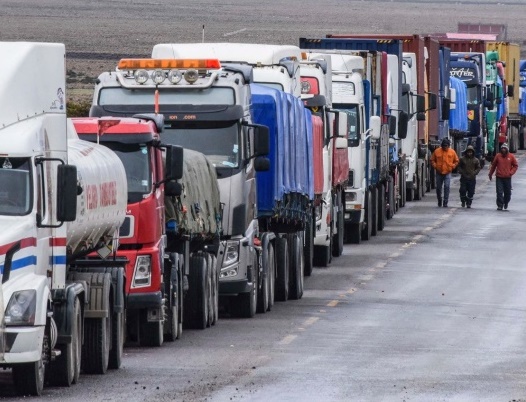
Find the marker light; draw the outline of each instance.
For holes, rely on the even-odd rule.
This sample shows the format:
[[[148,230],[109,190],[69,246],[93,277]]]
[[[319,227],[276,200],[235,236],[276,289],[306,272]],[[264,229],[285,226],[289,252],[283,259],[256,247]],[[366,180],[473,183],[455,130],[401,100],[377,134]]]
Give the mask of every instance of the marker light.
[[[164,71],[159,69],[156,69],[158,70],[154,70],[151,74],[151,77],[152,81],[156,84],[160,84],[165,80],[166,76]]]
[[[184,79],[189,83],[191,84],[196,82],[197,81],[199,77],[198,75],[198,71],[194,69],[190,69],[184,72]]]
[[[182,73],[178,70],[173,69],[169,71],[168,75],[168,79],[172,84],[176,84],[180,82],[182,79]]]
[[[149,76],[146,70],[137,70],[134,75],[136,83],[143,84],[149,79]]]
[[[220,69],[221,65],[218,59],[120,59],[118,66],[118,70],[157,69]]]

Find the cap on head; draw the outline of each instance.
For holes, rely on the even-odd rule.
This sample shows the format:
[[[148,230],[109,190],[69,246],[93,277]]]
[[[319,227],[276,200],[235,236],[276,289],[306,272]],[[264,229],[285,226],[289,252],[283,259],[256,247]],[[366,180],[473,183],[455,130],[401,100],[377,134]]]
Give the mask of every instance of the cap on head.
[[[441,143],[442,148],[443,147],[447,146],[451,146],[449,145],[451,144],[449,139],[448,138],[444,138]]]
[[[504,143],[502,144],[500,149],[502,150],[504,149],[509,150],[508,144],[506,143]]]

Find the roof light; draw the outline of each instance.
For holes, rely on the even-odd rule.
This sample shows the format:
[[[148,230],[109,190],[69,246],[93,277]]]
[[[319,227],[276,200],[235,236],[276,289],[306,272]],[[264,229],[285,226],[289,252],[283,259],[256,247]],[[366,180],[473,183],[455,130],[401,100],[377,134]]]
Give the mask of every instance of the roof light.
[[[149,79],[149,76],[146,70],[137,70],[134,75],[136,83],[143,84]]]
[[[180,82],[182,79],[182,73],[178,70],[173,69],[169,71],[168,75],[168,79],[172,84],[176,84]]]
[[[218,59],[120,59],[118,66],[119,70],[155,69],[188,69],[192,68],[195,69],[220,69],[221,65]]]
[[[190,69],[184,72],[184,79],[189,83],[191,84],[196,82],[197,81],[199,77],[198,75],[198,71],[194,69]]]
[[[152,81],[156,84],[160,84],[165,80],[166,76],[164,71],[159,69],[156,69],[158,70],[154,70],[151,74],[151,77]]]

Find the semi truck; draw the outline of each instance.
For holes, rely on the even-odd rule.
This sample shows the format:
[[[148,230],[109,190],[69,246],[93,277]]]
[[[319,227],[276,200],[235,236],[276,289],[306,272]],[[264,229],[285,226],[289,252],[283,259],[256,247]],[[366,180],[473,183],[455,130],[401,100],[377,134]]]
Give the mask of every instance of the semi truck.
[[[116,255],[127,259],[126,274],[127,333],[129,339],[134,339],[144,346],[160,346],[164,340],[172,341],[180,337],[183,327],[203,329],[217,321],[218,301],[218,275],[216,263],[219,238],[217,218],[220,214],[219,193],[217,178],[207,159],[187,150],[183,159],[183,150],[162,144],[160,136],[164,123],[163,115],[146,114],[131,118],[74,118],[73,122],[80,138],[105,145],[118,155],[125,167],[128,185],[128,203],[126,219],[120,229],[120,245]],[[165,152],[171,152],[169,172],[178,172],[179,187],[165,180]],[[99,127],[109,126],[102,132]],[[191,285],[184,287],[185,282]]]
[[[314,165],[314,173],[315,183],[319,182],[316,177],[321,177],[321,187],[317,188],[314,206],[315,210],[314,265],[324,267],[328,266],[332,256],[337,257],[342,254],[344,242],[344,217],[343,204],[344,190],[349,177],[349,162],[347,154],[347,141],[343,138],[339,138],[338,133],[341,129],[345,137],[349,120],[346,112],[332,109],[332,75],[331,58],[327,55],[319,55],[315,59],[306,54],[300,62],[300,69],[302,93],[301,98],[305,106],[313,113],[313,129],[322,128],[322,142],[313,141],[313,152],[321,154],[323,163],[320,172],[318,166]]]
[[[232,63],[252,66],[253,82],[289,93],[299,99],[301,95],[300,68],[301,51],[297,46],[241,43],[189,43],[185,44],[156,44],[152,51],[152,58],[201,58],[215,57],[222,63],[226,65]],[[304,236],[304,252],[305,274],[312,272],[314,250],[314,222],[306,222],[308,235]],[[310,206],[311,215],[315,216],[314,206]],[[332,227],[338,226],[332,223]]]
[[[270,240],[260,235],[257,217],[256,171],[268,168],[268,161],[264,155],[268,152],[268,129],[253,124],[250,112],[250,83],[252,79],[252,67],[238,64],[221,65],[218,59],[170,59],[122,59],[115,72],[102,73],[95,88],[91,116],[131,116],[137,113],[158,113],[164,115],[165,120],[161,138],[164,144],[181,146],[186,149],[197,150],[209,159],[217,173],[221,202],[221,226],[218,258],[220,295],[228,299],[233,315],[252,317],[256,311],[259,293],[263,290],[269,300],[270,287],[265,286],[264,279],[269,277],[268,264],[261,263],[264,254],[269,255]]]
[[[78,381],[81,369],[86,373],[105,373],[108,368],[119,368],[122,356],[125,306],[124,301],[125,261],[115,257],[119,228],[125,219],[127,186],[124,168],[119,158],[105,147],[79,140],[71,121],[66,118],[65,91],[65,48],[64,44],[19,42],[1,42],[0,51],[3,61],[0,72],[4,80],[0,87],[0,95],[4,100],[0,118],[0,224],[3,229],[0,235],[0,267],[2,271],[2,287],[5,310],[5,351],[0,366],[11,368],[16,391],[22,395],[41,395],[45,379],[52,384],[67,386]],[[100,256],[96,260],[88,256],[95,252]]]
[[[519,113],[521,117],[522,125],[523,129],[519,137],[519,149],[525,149],[526,145],[526,139],[525,141],[526,135],[526,60],[520,60],[520,94]]]
[[[504,85],[506,117],[506,131],[503,140],[507,141],[510,151],[514,153],[520,148],[520,137],[524,138],[523,131],[524,129],[522,120],[519,112],[520,92],[520,45],[508,42],[486,42],[486,51],[489,56],[494,52],[498,54],[498,62],[500,62],[504,71]]]
[[[395,116],[390,114],[391,108],[398,114],[399,95],[398,86],[400,75],[397,56],[390,55],[377,48],[383,46],[382,40],[357,39],[336,39],[330,38],[316,39],[300,38],[300,47],[314,52],[311,57],[316,57],[316,53],[331,54],[333,69],[333,108],[340,110],[345,110],[357,117],[360,126],[349,124],[354,132],[349,132],[350,160],[349,185],[345,192],[345,238],[347,243],[358,243],[362,240],[368,240],[372,234],[383,227],[385,220],[392,217],[397,207],[402,201],[399,192],[398,179],[398,169],[405,169],[398,162],[398,152],[391,152],[396,145],[397,132],[400,126],[399,136],[405,136],[407,128],[407,115],[402,112],[401,116],[405,123],[399,125]],[[370,125],[371,116],[379,116],[382,120],[383,129],[373,130],[377,123]],[[399,42],[392,48],[401,52],[401,46]],[[389,145],[389,136],[392,140]]]

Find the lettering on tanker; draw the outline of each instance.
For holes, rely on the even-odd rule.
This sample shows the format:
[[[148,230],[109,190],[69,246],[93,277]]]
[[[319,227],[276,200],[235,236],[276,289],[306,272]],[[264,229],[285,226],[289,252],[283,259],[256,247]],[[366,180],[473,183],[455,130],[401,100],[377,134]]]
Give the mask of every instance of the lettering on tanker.
[[[86,193],[87,210],[95,209],[99,207],[105,207],[117,204],[117,189],[116,182],[115,181],[109,182],[102,183],[98,186],[93,184],[87,186]]]

